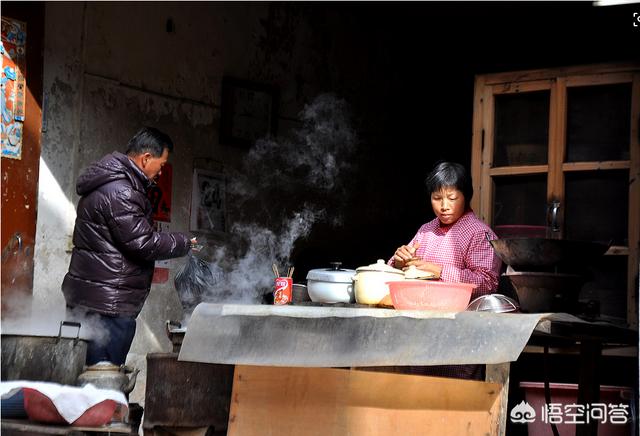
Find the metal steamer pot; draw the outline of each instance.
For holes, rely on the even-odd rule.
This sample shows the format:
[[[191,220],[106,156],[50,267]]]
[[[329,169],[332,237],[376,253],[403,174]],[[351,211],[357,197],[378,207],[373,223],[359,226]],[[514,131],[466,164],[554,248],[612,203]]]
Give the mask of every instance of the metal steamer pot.
[[[357,268],[355,276],[353,277],[356,302],[360,304],[373,305],[392,305],[389,295],[389,287],[385,282],[405,280],[405,275],[403,271],[387,265],[383,259],[378,259],[376,263],[370,265]]]
[[[340,268],[341,262],[333,262],[331,268],[315,269],[310,270],[307,275],[307,288],[309,296],[312,302],[327,303],[354,303],[355,301],[353,286],[353,277],[356,270],[350,269],[344,269]]]
[[[2,380],[24,380],[53,382],[61,384],[75,385],[78,377],[82,371],[85,363],[87,350],[87,340],[79,338],[81,325],[77,322],[61,321],[58,336],[42,336],[15,334],[1,334],[1,362]],[[75,337],[62,337],[62,326],[77,327],[77,333]]]

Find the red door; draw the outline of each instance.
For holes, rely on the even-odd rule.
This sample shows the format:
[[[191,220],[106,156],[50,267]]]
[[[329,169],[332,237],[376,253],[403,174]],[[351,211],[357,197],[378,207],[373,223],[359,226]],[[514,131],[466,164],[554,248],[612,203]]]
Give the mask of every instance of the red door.
[[[34,245],[35,241],[41,130],[41,106],[42,102],[44,3],[22,3],[2,2],[3,67],[1,72],[4,83],[11,82],[5,89],[15,86],[15,92],[5,94],[6,99],[13,99],[2,102],[3,142],[2,157],[0,163],[1,181],[1,279],[2,317],[15,310],[14,297],[32,296]]]

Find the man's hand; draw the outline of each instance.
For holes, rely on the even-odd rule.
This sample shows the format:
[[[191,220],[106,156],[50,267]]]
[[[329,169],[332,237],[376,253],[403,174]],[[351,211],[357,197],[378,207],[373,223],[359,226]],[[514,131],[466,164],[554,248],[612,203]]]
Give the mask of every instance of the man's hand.
[[[199,252],[203,249],[203,245],[198,244],[197,239],[198,238],[194,237],[190,239],[190,247],[193,252]]]

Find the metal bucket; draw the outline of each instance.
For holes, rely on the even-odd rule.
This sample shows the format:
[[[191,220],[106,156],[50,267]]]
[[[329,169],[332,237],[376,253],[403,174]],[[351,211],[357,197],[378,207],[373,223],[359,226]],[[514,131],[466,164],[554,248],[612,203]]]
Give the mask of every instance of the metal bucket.
[[[61,321],[58,336],[38,336],[11,334],[1,334],[1,364],[2,380],[24,380],[53,382],[68,385],[76,385],[77,378],[82,371],[85,363],[87,350],[87,341],[79,337],[81,324],[77,322]],[[78,331],[75,338],[62,337],[62,326],[77,327]]]

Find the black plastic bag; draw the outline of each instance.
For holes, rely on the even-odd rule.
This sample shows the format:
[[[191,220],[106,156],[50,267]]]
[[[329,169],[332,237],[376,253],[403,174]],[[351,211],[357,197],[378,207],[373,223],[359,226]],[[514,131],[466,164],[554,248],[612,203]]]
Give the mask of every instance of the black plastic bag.
[[[191,252],[187,255],[187,261],[181,270],[175,275],[174,283],[180,300],[185,313],[191,313],[198,304],[203,301],[207,292],[215,283],[213,274],[210,267],[210,263],[198,257]]]

